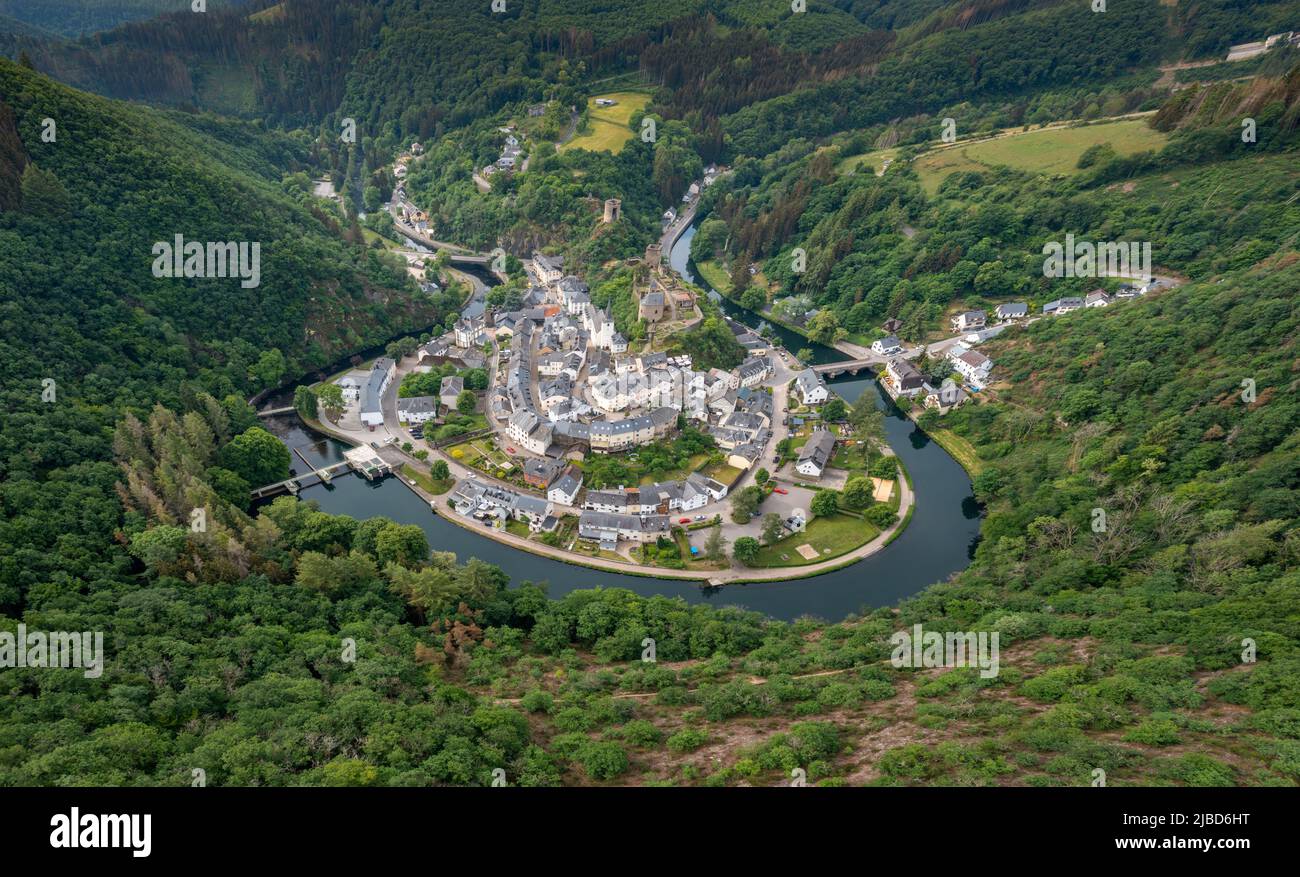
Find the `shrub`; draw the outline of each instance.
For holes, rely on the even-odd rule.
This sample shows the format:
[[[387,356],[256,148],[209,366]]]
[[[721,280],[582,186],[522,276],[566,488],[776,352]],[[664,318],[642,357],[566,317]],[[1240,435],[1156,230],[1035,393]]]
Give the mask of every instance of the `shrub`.
[[[704,730],[688,728],[677,732],[667,739],[666,744],[669,749],[676,752],[692,752],[705,745],[709,739],[708,733]]]

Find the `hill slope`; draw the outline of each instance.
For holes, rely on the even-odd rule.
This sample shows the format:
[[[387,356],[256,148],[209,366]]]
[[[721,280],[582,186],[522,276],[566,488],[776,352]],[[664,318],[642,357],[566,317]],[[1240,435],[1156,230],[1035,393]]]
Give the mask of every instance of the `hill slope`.
[[[123,410],[189,398],[201,390],[218,397],[247,396],[405,330],[424,328],[448,312],[409,284],[403,266],[387,264],[370,250],[344,243],[333,220],[313,213],[307,199],[281,183],[282,171],[306,157],[299,144],[248,125],[158,112],[80,93],[0,59],[0,191],[8,208],[0,213],[0,353],[9,365],[0,381],[6,424],[0,439],[0,475],[9,487],[57,482],[62,466],[108,457],[107,431]],[[162,278],[153,276],[154,244],[174,241],[176,234],[195,242],[259,242],[260,286],[245,288],[238,277]],[[20,593],[17,583],[67,559],[38,550],[27,567],[7,565],[0,577],[4,603],[11,605]],[[56,120],[53,142],[42,141],[45,118]],[[47,549],[62,533],[50,529],[36,540]],[[48,378],[56,388],[55,402],[41,397]],[[21,508],[4,504],[5,515],[25,514]]]

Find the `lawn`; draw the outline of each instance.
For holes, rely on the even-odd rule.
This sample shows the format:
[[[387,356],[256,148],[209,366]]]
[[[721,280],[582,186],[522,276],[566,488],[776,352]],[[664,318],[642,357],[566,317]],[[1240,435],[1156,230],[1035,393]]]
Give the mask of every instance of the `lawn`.
[[[882,164],[886,161],[893,161],[897,156],[900,150],[896,147],[894,148],[877,150],[866,153],[848,156],[837,161],[834,170],[836,174],[843,174],[857,171],[860,164],[866,163],[871,166],[877,175],[881,175]]]
[[[679,528],[674,528],[674,538],[681,552],[681,556],[686,562],[686,568],[692,570],[719,570],[729,568],[730,564],[727,560],[717,561],[711,561],[706,559],[703,554],[705,541],[709,534],[705,532],[700,532],[696,547],[701,551],[698,555],[692,555],[690,550],[691,542],[690,536],[683,530]]]
[[[847,514],[837,514],[830,517],[816,517],[809,523],[803,532],[791,535],[770,546],[763,546],[751,567],[790,567],[814,564],[845,554],[875,538],[881,530],[865,520]],[[797,549],[803,544],[809,544],[818,553],[815,558],[805,559]]]
[[[703,262],[696,262],[695,265],[701,277],[707,285],[725,295],[730,293],[731,285],[729,274],[717,260],[707,260]]]
[[[974,447],[963,437],[948,429],[936,429],[929,432],[930,436],[953,457],[959,462],[971,477],[975,477],[983,471],[984,465]]]
[[[867,451],[869,446],[864,443],[851,445],[844,443],[839,443],[835,447],[829,466],[833,468],[854,471],[864,471],[869,467],[870,461]]]
[[[622,556],[616,552],[607,551],[599,548],[598,543],[583,539],[579,539],[575,542],[572,550],[575,553],[618,562],[625,564],[629,562],[627,557]]]
[[[740,476],[743,470],[736,467],[725,464],[719,464],[705,468],[702,474],[730,487]]]
[[[589,97],[587,112],[589,130],[579,134],[562,146],[561,150],[580,148],[592,151],[607,151],[617,154],[632,137],[634,133],[629,126],[630,119],[639,114],[651,100],[651,94],[634,92],[617,92]],[[598,107],[595,102],[597,98],[608,98],[618,102],[612,107]]]
[[[454,479],[434,479],[426,473],[421,472],[409,464],[403,464],[402,470],[403,476],[412,481],[428,493],[435,495],[440,495],[446,493],[454,483]]]
[[[471,441],[446,448],[447,453],[453,458],[466,465],[472,466],[485,455],[478,449]]]
[[[969,144],[934,150],[918,158],[914,164],[924,188],[932,194],[949,174],[960,171],[982,170],[1001,165],[1036,173],[1067,175],[1077,173],[1077,161],[1084,151],[1095,144],[1109,143],[1120,156],[1142,151],[1160,149],[1167,140],[1166,135],[1149,127],[1145,119],[1128,119],[1076,127],[1053,127],[1012,134]]]

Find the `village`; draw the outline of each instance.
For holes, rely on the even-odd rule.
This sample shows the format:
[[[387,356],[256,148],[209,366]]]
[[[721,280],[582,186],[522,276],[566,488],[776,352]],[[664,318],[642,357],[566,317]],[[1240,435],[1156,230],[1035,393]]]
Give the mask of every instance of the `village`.
[[[881,389],[904,409],[948,411],[969,401],[994,383],[995,362],[977,348],[1009,327],[1135,298],[1171,282],[1157,277],[1047,302],[1038,316],[1022,301],[951,314],[951,337],[911,345],[900,338],[901,322],[887,319],[870,347],[841,343],[846,362],[812,367],[747,325],[726,318],[744,358],[731,369],[697,366],[690,353],[663,343],[704,319],[697,287],[684,283],[665,264],[666,249],[692,220],[702,192],[729,169],[711,166],[661,218],[664,236],[627,264],[635,270],[635,319],[646,330],[632,343],[559,253],[536,251],[522,261],[527,289],[508,308],[488,306],[487,288],[477,282],[450,332],[335,378],[345,403],[332,427],[342,437],[378,455],[441,515],[515,547],[608,568],[637,568],[660,575],[674,569],[715,583],[798,566],[810,572],[850,562],[879,549],[905,525],[914,499],[892,451],[877,437],[856,435],[826,378],[866,368],[879,376]],[[437,278],[422,270],[428,248],[447,248],[431,237],[427,214],[408,201],[401,180],[424,151],[416,142],[396,162],[397,187],[390,207],[401,233],[416,243],[410,270],[424,291],[437,290]],[[523,172],[527,161],[519,130],[508,125],[498,161],[475,174],[484,187],[492,175]],[[594,204],[602,224],[620,223],[623,205],[613,197]],[[815,312],[799,312],[789,322],[797,327]]]
[[[874,341],[870,349],[885,359],[880,381],[893,399],[919,400],[926,409],[935,409],[943,413],[967,401],[973,393],[979,393],[991,383],[995,362],[975,348],[1013,325],[1031,323],[1042,317],[1058,317],[1078,310],[1102,308],[1139,297],[1173,285],[1173,279],[1152,277],[1137,283],[1124,282],[1112,293],[1098,287],[1082,296],[1069,296],[1044,303],[1040,317],[1032,317],[1027,302],[1006,302],[993,307],[992,320],[987,310],[968,310],[951,315],[948,325],[956,335],[923,347],[908,348],[894,333],[902,326],[895,320],[887,321],[882,328],[889,334]],[[942,360],[950,372],[935,388],[913,361],[923,355]]]
[[[429,501],[434,511],[519,547],[597,562],[692,571],[700,578],[723,579],[740,568],[727,557],[727,544],[751,566],[808,566],[840,558],[845,563],[881,546],[912,501],[885,445],[854,437],[848,424],[821,423],[823,408],[842,418],[844,407],[822,376],[738,321],[727,321],[745,357],[732,369],[697,367],[689,353],[667,353],[662,342],[704,319],[696,291],[664,268],[660,244],[651,244],[637,264],[636,317],[648,326],[647,340],[632,346],[580,277],[566,272],[563,257],[535,251],[524,263],[529,283],[519,308],[509,310],[489,308],[482,290],[472,294],[451,331],[396,359],[387,355],[333,378],[344,403],[330,431],[386,456],[395,472],[414,467],[445,475],[447,489]],[[838,495],[855,476],[865,484],[855,508],[840,508],[817,494]],[[619,203],[606,202],[603,221],[618,221]],[[654,465],[666,455],[673,457],[673,466]]]

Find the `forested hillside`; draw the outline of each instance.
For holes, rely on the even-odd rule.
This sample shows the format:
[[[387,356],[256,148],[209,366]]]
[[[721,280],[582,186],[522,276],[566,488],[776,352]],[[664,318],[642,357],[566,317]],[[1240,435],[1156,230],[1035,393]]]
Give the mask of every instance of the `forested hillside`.
[[[162,13],[191,9],[192,0],[0,0],[0,17],[8,16],[40,30],[66,37],[74,37],[110,29],[124,23],[149,18]],[[231,4],[231,0],[207,0],[206,6],[212,9]]]
[[[108,441],[112,426],[127,409],[146,411],[157,401],[175,405],[203,391],[242,410],[239,400],[395,334],[442,320],[447,307],[424,296],[407,280],[403,267],[341,240],[338,224],[281,186],[282,175],[306,158],[303,145],[241,123],[164,113],[82,94],[0,59],[0,194],[0,288],[3,292],[0,349],[9,366],[0,382],[6,415],[0,441],[7,554],[0,589],[6,609],[21,607],[27,584],[47,580],[54,568],[81,577],[87,560],[110,544],[115,515]],[[153,245],[179,235],[190,241],[250,241],[260,243],[260,285],[245,289],[239,277],[174,279],[153,276]],[[53,550],[60,540],[84,540],[90,554]]]
[[[772,158],[738,163],[735,174],[707,193],[712,212],[693,243],[696,260],[749,258],[762,264],[779,312],[822,306],[832,314],[818,323],[819,340],[830,341],[836,333],[874,337],[885,318],[900,318],[909,339],[946,328],[945,313],[957,307],[988,307],[1007,299],[1027,299],[1033,307],[1058,296],[1086,292],[1097,284],[1086,279],[1047,279],[1041,269],[1043,244],[1072,234],[1081,240],[1150,240],[1154,263],[1163,270],[1203,277],[1207,272],[1247,266],[1291,239],[1300,223],[1295,147],[1300,138],[1299,66],[1285,76],[1244,85],[1219,84],[1208,88],[1210,100],[1195,87],[1178,92],[1154,117],[1154,124],[1176,132],[1162,150],[1121,157],[1104,142],[1084,154],[1070,176],[1035,173],[1004,166],[957,168],[927,191],[927,152],[905,150],[886,173],[845,173],[834,166],[850,140],[820,150],[807,140],[794,140]],[[793,271],[795,247],[807,252],[806,272]],[[1255,120],[1255,140],[1243,141],[1241,118]],[[766,291],[749,289],[750,306],[767,307]],[[1218,112],[1208,117],[1189,108],[1210,106]]]
[[[119,426],[113,448],[131,476],[119,548],[98,564],[84,547],[57,583],[31,575],[24,616],[29,624],[108,630],[108,667],[100,680],[27,669],[6,672],[1,776],[6,783],[185,785],[197,766],[211,785],[488,784],[499,767],[511,784],[774,784],[801,767],[814,783],[1088,785],[1102,769],[1109,784],[1290,785],[1300,781],[1300,660],[1295,623],[1300,567],[1300,480],[1294,344],[1299,257],[1287,249],[1251,268],[1130,306],[1038,325],[997,343],[1019,386],[997,403],[961,408],[942,424],[969,438],[987,465],[975,488],[989,511],[972,568],[901,605],[835,624],[766,622],[755,616],[612,590],[576,592],[554,602],[532,585],[511,588],[493,567],[430,550],[418,528],[332,516],[286,498],[249,521],[204,487],[204,466],[241,466],[247,442],[228,440],[231,419],[198,396],[182,416],[162,410]],[[986,680],[975,670],[898,670],[889,665],[891,633],[916,624],[935,630],[995,630],[1001,635],[1000,673]],[[196,496],[216,511],[210,531],[196,534],[175,523]],[[19,493],[32,504],[21,521],[54,520],[53,484]],[[78,523],[116,527],[111,509],[89,504]],[[55,480],[88,475],[111,482],[112,469],[82,466]],[[34,539],[17,521],[8,523],[7,545]],[[656,640],[657,663],[640,660],[646,636]],[[1242,398],[1243,375],[1255,381],[1256,395]],[[56,550],[67,554],[80,539],[64,536]],[[1097,507],[1107,512],[1107,527],[1094,530]]]

